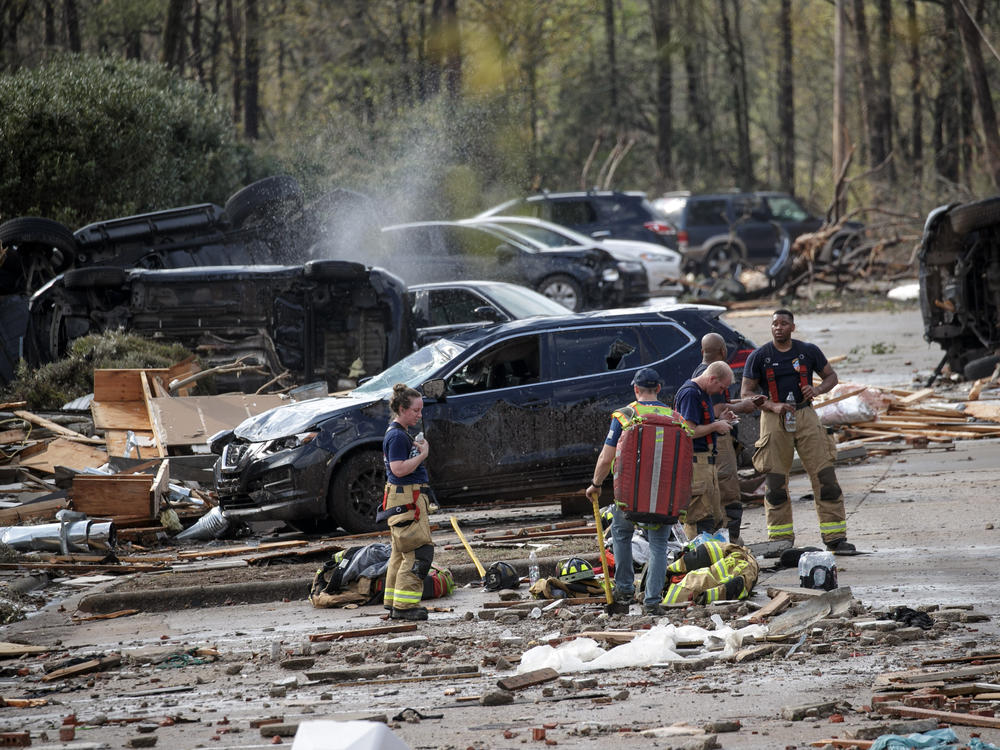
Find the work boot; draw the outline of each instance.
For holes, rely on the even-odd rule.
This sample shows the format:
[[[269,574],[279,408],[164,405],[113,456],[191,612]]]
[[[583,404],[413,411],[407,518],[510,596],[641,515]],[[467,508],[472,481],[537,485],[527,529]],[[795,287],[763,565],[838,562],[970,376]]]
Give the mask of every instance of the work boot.
[[[846,540],[846,537],[827,544],[827,550],[832,552],[836,555],[851,555],[857,553],[856,547],[851,543]]]
[[[634,599],[634,591],[627,591],[616,589],[613,594],[613,598],[614,602],[630,605]]]
[[[391,612],[391,619],[397,620],[420,621],[424,621],[428,619],[428,612],[426,608],[422,607],[415,607],[404,609],[393,608]]]
[[[643,614],[654,616],[665,616],[667,613],[665,609],[658,603],[652,604],[643,604]]]

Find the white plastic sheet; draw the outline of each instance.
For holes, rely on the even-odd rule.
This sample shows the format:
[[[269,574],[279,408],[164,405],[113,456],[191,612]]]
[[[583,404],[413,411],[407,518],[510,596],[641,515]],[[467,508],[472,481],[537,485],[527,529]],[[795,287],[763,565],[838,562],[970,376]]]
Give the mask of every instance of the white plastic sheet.
[[[366,721],[353,721],[313,720],[300,723],[293,741],[292,750],[412,750],[393,733],[385,723]]]

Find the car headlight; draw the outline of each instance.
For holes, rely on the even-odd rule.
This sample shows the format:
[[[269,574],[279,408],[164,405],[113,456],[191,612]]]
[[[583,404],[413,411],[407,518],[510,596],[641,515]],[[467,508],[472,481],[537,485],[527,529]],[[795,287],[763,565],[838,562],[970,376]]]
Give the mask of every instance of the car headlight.
[[[663,253],[643,252],[639,255],[641,259],[646,262],[657,262],[661,263],[666,262],[680,262],[680,254],[668,251],[661,252]]]
[[[618,269],[613,267],[605,267],[602,272],[602,280],[606,282],[617,282],[620,278],[620,274]]]
[[[625,272],[632,273],[640,272],[643,268],[642,262],[637,261],[620,261],[618,264],[620,270]]]
[[[269,442],[264,448],[263,453],[275,453],[281,451],[297,448],[310,442],[319,434],[318,431],[300,433],[275,439]]]

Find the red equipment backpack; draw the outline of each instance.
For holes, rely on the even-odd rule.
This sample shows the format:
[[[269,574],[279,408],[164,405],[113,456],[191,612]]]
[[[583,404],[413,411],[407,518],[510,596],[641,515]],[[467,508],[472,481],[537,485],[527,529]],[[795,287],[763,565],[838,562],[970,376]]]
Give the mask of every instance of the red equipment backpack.
[[[675,418],[657,414],[644,414],[623,431],[616,448],[614,475],[615,498],[628,520],[641,523],[675,523],[690,501],[693,464],[693,444],[691,438]]]

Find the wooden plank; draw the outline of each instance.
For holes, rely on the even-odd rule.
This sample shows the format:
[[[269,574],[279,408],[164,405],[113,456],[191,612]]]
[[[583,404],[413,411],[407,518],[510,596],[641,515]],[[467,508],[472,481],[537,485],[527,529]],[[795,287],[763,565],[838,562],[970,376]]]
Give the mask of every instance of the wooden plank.
[[[153,490],[153,479],[147,475],[120,475],[100,476],[79,474],[74,476],[70,495],[74,508],[92,517],[109,517],[123,516],[147,518],[155,518],[158,513],[157,502]]]
[[[893,714],[914,718],[930,718],[942,723],[1000,729],[1000,718],[983,716],[972,714],[905,706],[894,704],[876,703],[873,707],[878,713]]]
[[[218,557],[231,556],[268,550],[283,549],[306,546],[309,542],[302,540],[291,540],[279,542],[266,543],[255,546],[241,546],[210,550],[197,550],[180,552],[176,555],[180,559],[207,557]]]
[[[69,506],[69,498],[58,498],[50,500],[36,502],[0,510],[0,524],[12,526],[19,525],[25,521],[36,519],[47,519],[54,518],[57,511]]]
[[[89,468],[96,468],[107,462],[108,454],[100,448],[88,444],[84,444],[64,438],[58,438],[45,445],[43,450],[27,457],[20,457],[19,465],[39,470],[49,473],[54,473],[56,466],[62,466],[79,471]]]
[[[28,432],[23,429],[14,429],[8,430],[0,431],[0,445],[7,445],[21,443],[25,441],[28,436]]]
[[[924,388],[899,399],[896,403],[902,406],[907,407],[921,402],[932,396],[935,392],[933,388]]]
[[[91,660],[65,668],[56,670],[45,675],[41,678],[43,682],[47,682],[105,670],[117,666],[121,663],[121,658],[120,654],[111,654],[111,655]]]
[[[319,642],[332,641],[342,639],[394,633],[415,631],[418,628],[416,623],[403,624],[325,633],[311,634],[308,637],[311,642]]]
[[[163,565],[120,565],[112,563],[104,564],[58,563],[45,563],[26,561],[8,563],[0,561],[0,570],[16,570],[23,569],[64,571],[70,573],[78,573],[82,574],[101,573],[117,575],[140,572],[154,572],[166,570],[167,566]]]
[[[8,658],[19,657],[25,655],[45,653],[54,650],[48,647],[27,645],[10,642],[0,641],[0,658]]]
[[[549,668],[544,668],[504,678],[498,679],[497,684],[501,689],[513,692],[557,679],[560,675],[555,669]]]
[[[766,619],[783,611],[789,607],[791,603],[791,597],[787,591],[779,591],[777,596],[771,599],[769,603],[753,614],[749,619],[750,623],[758,624],[762,622]]]
[[[863,386],[852,391],[843,393],[837,396],[823,400],[818,400],[813,402],[813,408],[818,409],[824,406],[830,405],[862,393],[868,389],[868,386]]]
[[[995,652],[979,655],[941,658],[921,660],[921,665],[931,665],[957,663],[970,662],[983,662],[996,660],[1000,660],[1000,652]]]
[[[1000,400],[994,400],[990,401],[971,401],[965,403],[963,413],[976,418],[993,422],[1000,422]]]
[[[859,750],[866,750],[874,744],[874,741],[870,740],[848,739],[831,738],[822,740],[810,742],[810,746],[815,747],[823,747],[832,746],[836,748],[848,748],[846,749],[856,748]]]
[[[145,406],[140,402],[103,402],[93,401],[91,405],[91,412],[94,422],[95,428],[102,430],[114,429],[124,430],[140,428],[148,430],[148,418],[145,414]]]
[[[140,378],[142,373],[159,374],[167,375],[170,370],[157,368],[139,369],[115,369],[110,368],[94,370],[94,401],[101,402],[132,402],[143,403],[143,392]]]
[[[74,616],[73,620],[78,622],[111,619],[138,614],[140,610],[136,609],[125,609],[109,613],[80,617]]]
[[[150,405],[153,397],[149,383],[149,374],[144,371],[140,373],[139,378],[143,396],[142,397],[143,403],[146,410],[148,423],[150,427],[155,446],[155,451],[156,455],[163,456],[167,455],[164,444],[160,441],[156,428],[155,418]]]
[[[27,411],[21,410],[14,410],[13,414],[23,420],[47,429],[56,434],[73,438],[83,442],[100,444],[104,442],[99,438],[86,436],[56,423]]]
[[[27,406],[27,401],[0,402],[0,410],[8,410],[16,408],[21,408]]]

